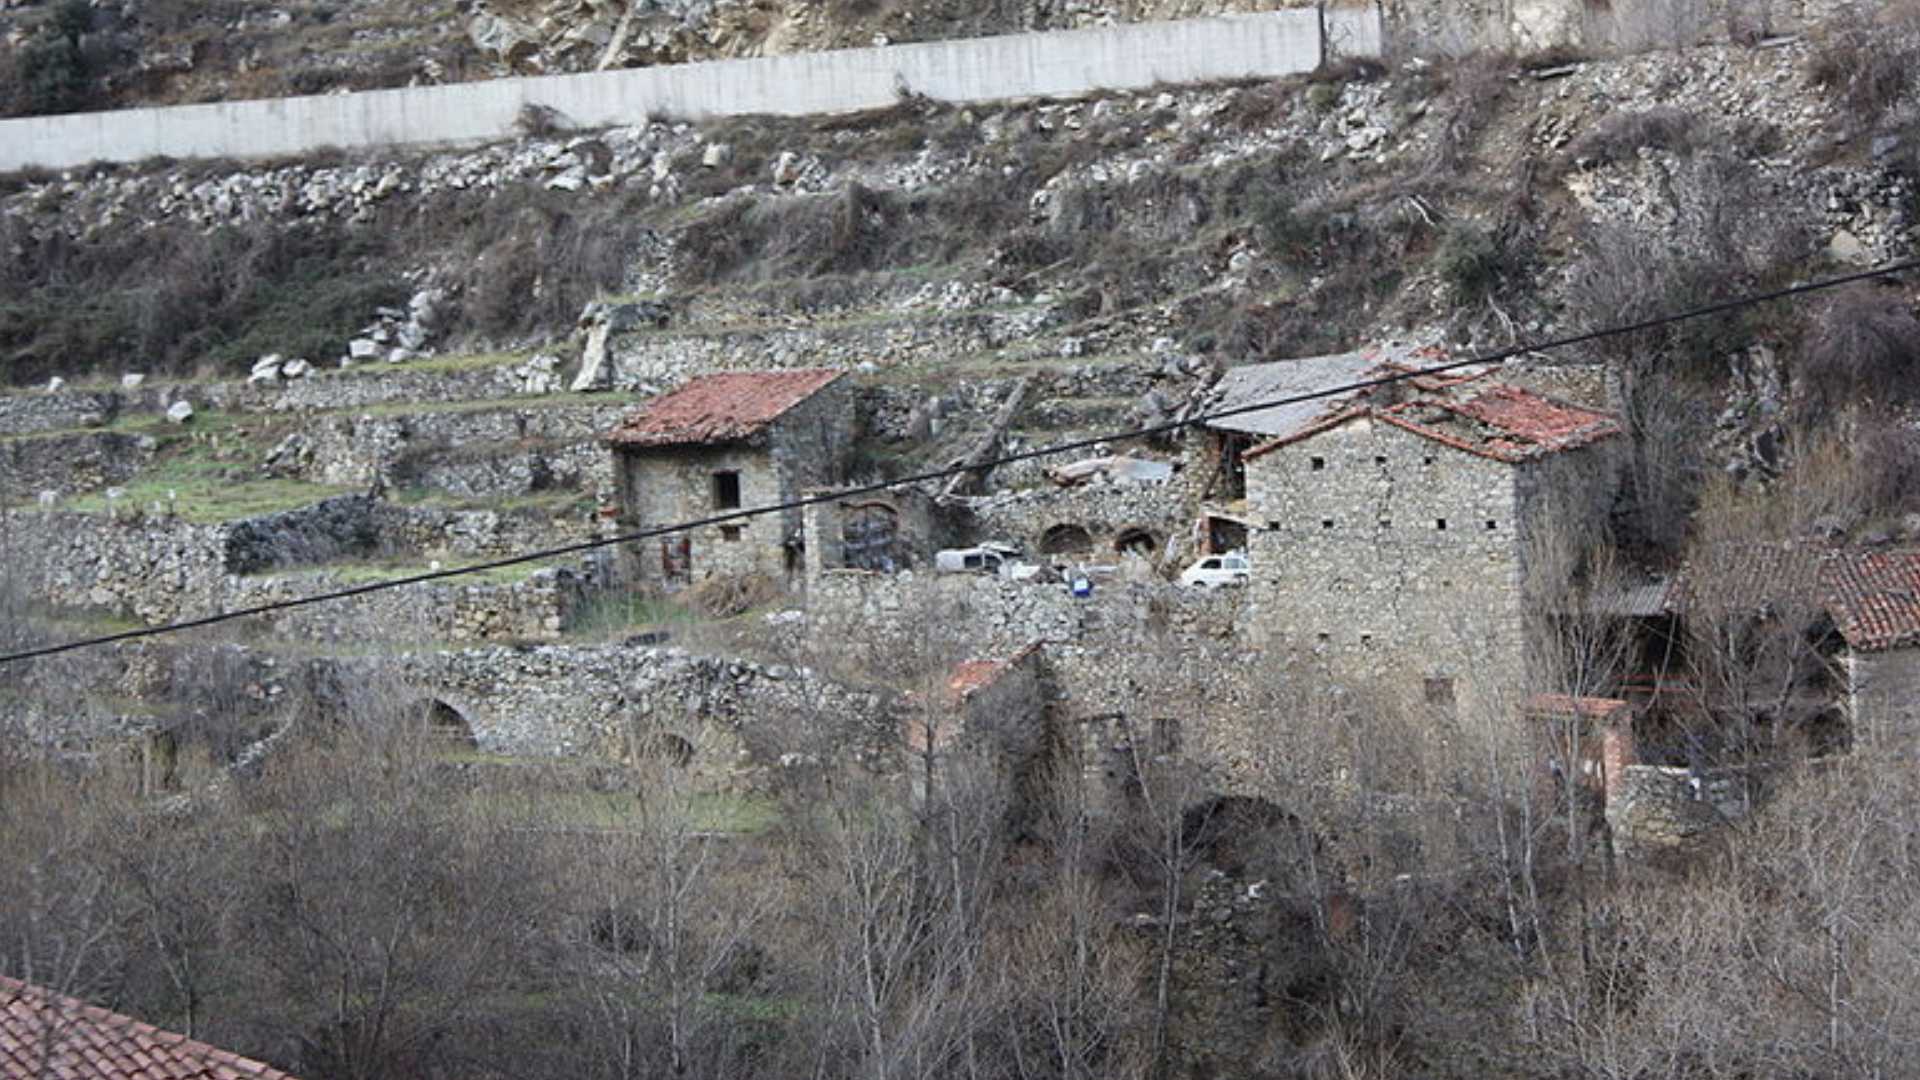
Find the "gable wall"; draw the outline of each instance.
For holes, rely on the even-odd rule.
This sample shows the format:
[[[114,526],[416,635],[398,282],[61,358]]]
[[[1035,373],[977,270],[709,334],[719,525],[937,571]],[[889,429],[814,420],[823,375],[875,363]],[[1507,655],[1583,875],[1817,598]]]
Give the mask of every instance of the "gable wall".
[[[1516,686],[1522,671],[1519,538],[1515,518],[1520,504],[1514,466],[1459,451],[1364,417],[1256,458],[1247,465],[1248,511],[1261,525],[1248,538],[1255,573],[1250,588],[1249,634],[1266,646],[1314,657],[1338,679],[1377,681],[1383,673],[1400,692],[1419,695],[1426,676],[1456,678],[1456,698],[1464,708],[1478,686]]]

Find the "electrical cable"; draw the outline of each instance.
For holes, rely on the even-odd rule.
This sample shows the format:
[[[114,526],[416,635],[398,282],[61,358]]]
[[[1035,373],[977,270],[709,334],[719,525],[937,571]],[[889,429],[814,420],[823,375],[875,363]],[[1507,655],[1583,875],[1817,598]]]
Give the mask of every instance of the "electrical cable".
[[[1466,359],[1392,372],[1382,376],[1151,425],[1013,452],[983,462],[958,464],[911,475],[645,529],[637,532],[582,541],[457,567],[429,571],[147,627],[23,650],[0,656],[0,665],[136,639],[166,635],[240,619],[359,596],[369,593],[541,561],[865,495],[1084,449],[1117,440],[1165,434],[1244,414],[1336,396],[1473,366],[1496,364],[1516,357],[1647,330],[1765,303],[1920,269],[1920,259],[1908,259],[1865,270],[1738,297],[1630,323],[1599,328],[1531,344],[1515,346]]]

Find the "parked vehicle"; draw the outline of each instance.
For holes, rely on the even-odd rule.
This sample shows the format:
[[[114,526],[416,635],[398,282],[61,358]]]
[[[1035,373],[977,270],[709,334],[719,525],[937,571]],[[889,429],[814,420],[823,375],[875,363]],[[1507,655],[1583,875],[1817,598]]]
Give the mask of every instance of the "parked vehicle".
[[[1029,580],[1039,575],[1044,568],[1019,560],[1019,549],[1009,544],[986,543],[970,548],[941,550],[935,553],[935,569],[943,573],[975,573],[991,575],[1017,581]]]
[[[1208,588],[1216,588],[1243,585],[1249,580],[1251,571],[1250,562],[1244,554],[1234,552],[1203,557],[1183,571],[1179,579],[1181,585]]]

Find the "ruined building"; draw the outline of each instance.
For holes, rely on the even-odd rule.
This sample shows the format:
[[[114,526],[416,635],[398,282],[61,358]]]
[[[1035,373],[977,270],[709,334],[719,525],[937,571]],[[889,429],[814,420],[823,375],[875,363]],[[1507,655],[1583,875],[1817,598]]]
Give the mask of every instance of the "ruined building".
[[[1393,682],[1391,688],[1443,709],[1501,706],[1489,697],[1529,683],[1526,611],[1561,584],[1571,567],[1539,555],[1602,537],[1616,488],[1619,424],[1608,415],[1498,383],[1478,373],[1414,379],[1281,410],[1268,424],[1272,437],[1237,454],[1245,485],[1238,512],[1252,523],[1249,633],[1265,645],[1312,657],[1340,681]]]
[[[625,419],[607,438],[614,454],[621,530],[631,532],[792,500],[805,489],[840,483],[856,433],[854,401],[842,372],[822,369],[716,374],[693,379],[679,389],[649,401]],[[672,587],[714,576],[798,574],[804,561],[800,512],[741,518],[640,542],[624,553],[623,568],[631,579]]]

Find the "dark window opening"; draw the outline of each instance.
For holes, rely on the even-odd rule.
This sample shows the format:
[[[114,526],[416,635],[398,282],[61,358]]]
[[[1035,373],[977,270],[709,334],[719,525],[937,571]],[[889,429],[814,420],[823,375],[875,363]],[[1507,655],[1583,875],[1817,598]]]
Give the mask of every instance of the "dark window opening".
[[[1179,752],[1181,728],[1178,718],[1155,718],[1150,721],[1150,733],[1151,751],[1156,756],[1171,755]]]
[[[1325,465],[1325,459],[1321,457],[1310,457],[1310,470],[1317,471],[1324,469]]]
[[[1430,456],[1423,456],[1422,463],[1423,465],[1430,466],[1434,463],[1434,457]]]
[[[1114,543],[1114,551],[1123,554],[1133,554],[1150,559],[1158,550],[1158,542],[1151,532],[1137,528],[1130,528],[1121,532]]]
[[[1333,519],[1323,519],[1321,522],[1323,529],[1331,529],[1334,527],[1334,523]]]
[[[1455,686],[1454,679],[1450,677],[1429,677],[1424,680],[1424,697],[1428,705],[1451,709],[1455,704]]]
[[[721,525],[720,530],[722,540],[729,542],[737,542],[741,539],[743,532],[743,525]]]
[[[1387,463],[1387,457],[1383,455],[1378,455],[1373,459],[1376,466],[1385,466]]]
[[[713,474],[713,492],[714,504],[717,509],[738,509],[741,505],[741,493],[740,476],[737,471],[721,471]]]
[[[1319,632],[1316,636],[1318,642],[1324,644],[1329,643],[1331,639],[1330,633],[1324,632]]]
[[[1062,554],[1078,554],[1091,551],[1094,546],[1093,538],[1086,528],[1077,524],[1063,523],[1049,527],[1042,536],[1040,546],[1041,554],[1053,555]]]
[[[1437,531],[1445,531],[1447,528],[1447,522],[1445,518],[1437,519],[1435,526]]]
[[[1487,531],[1497,531],[1497,522],[1494,520],[1489,520],[1485,522]]]
[[[1359,642],[1362,647],[1371,647],[1373,640],[1372,634],[1362,634],[1359,637]]]
[[[1383,519],[1378,522],[1380,529],[1390,529],[1392,525],[1391,519]]]

